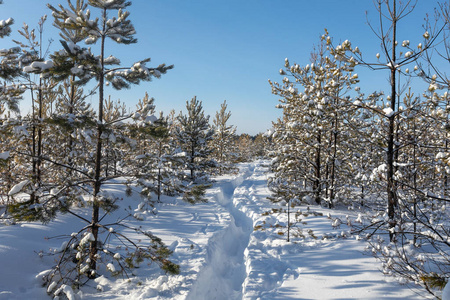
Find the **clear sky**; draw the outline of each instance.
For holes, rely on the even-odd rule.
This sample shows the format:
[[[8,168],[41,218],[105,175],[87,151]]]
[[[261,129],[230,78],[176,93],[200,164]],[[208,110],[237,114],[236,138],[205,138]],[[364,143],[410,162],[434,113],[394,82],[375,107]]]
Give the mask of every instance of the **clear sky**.
[[[107,91],[113,98],[123,100],[132,108],[147,91],[156,101],[157,110],[167,113],[172,109],[185,111],[185,102],[195,96],[201,100],[206,113],[213,117],[225,99],[232,114],[230,124],[237,126],[238,133],[255,134],[266,131],[281,113],[275,106],[279,99],[272,94],[267,80],[282,81],[278,71],[283,67],[285,57],[301,65],[308,64],[311,51],[326,27],[336,42],[348,39],[362,50],[364,56],[375,59],[375,53],[380,52],[380,43],[367,25],[366,12],[374,26],[378,28],[378,15],[372,0],[286,0],[282,1],[270,0],[134,0],[128,10],[137,32],[138,43],[130,46],[117,45],[108,41],[106,53],[118,56],[124,66],[150,56],[154,67],[162,62],[176,67],[158,80],[118,92],[112,89]],[[12,30],[18,30],[24,21],[34,28],[40,16],[51,13],[44,4],[49,3],[56,5],[60,3],[67,7],[67,0],[38,1],[34,0],[4,0],[4,4],[0,6],[0,19],[14,18],[16,22]],[[419,41],[423,32],[421,28],[426,12],[432,13],[438,1],[430,0],[419,0],[415,12],[399,24],[399,40]],[[388,72],[360,70],[361,88],[368,92],[387,89]],[[59,48],[58,37],[51,25],[53,20],[49,15],[44,38],[57,40],[51,45],[54,50]],[[8,41],[0,40],[0,48],[9,47]],[[92,100],[95,108],[97,102],[94,96]]]

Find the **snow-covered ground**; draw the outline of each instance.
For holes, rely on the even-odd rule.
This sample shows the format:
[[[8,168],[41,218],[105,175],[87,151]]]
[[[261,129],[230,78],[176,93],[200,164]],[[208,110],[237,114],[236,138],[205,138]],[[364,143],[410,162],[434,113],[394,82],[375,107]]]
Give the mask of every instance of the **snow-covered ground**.
[[[347,236],[346,216],[349,212],[321,208],[316,206],[295,208],[291,214],[291,221],[297,217],[298,224],[291,232],[291,243],[286,241],[287,214],[278,210],[280,206],[269,202],[266,198],[269,194],[266,183],[268,174],[263,161],[241,164],[239,175],[217,177],[213,187],[207,191],[209,203],[192,205],[185,203],[178,199],[166,197],[157,208],[158,214],[142,213],[143,221],[132,221],[133,225],[149,230],[161,238],[174,252],[171,259],[182,267],[179,275],[169,276],[145,264],[138,268],[134,278],[125,279],[103,276],[89,283],[76,295],[76,299],[189,299],[193,300],[214,299],[422,299],[406,287],[391,281],[380,273],[380,264],[372,257],[364,253],[366,243]],[[63,240],[60,236],[79,230],[84,225],[70,215],[62,215],[48,225],[29,223],[0,227],[0,299],[50,299],[36,276],[40,272],[51,267],[54,257],[45,255],[49,250],[57,252]],[[112,190],[123,199],[122,207],[137,207],[140,202],[138,195],[127,197],[119,190]],[[119,218],[124,211],[120,209],[108,218]],[[331,223],[340,223],[336,218],[343,222],[339,227],[333,228]]]

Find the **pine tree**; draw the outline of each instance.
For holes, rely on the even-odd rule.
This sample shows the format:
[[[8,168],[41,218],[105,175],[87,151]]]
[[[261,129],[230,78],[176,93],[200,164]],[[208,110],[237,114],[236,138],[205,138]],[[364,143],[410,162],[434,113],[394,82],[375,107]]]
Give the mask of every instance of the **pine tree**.
[[[214,162],[209,158],[212,151],[208,144],[213,136],[213,132],[210,128],[209,121],[209,116],[205,116],[203,111],[202,102],[195,97],[190,101],[186,101],[186,107],[187,111],[186,116],[180,112],[177,118],[179,125],[175,134],[177,138],[179,146],[184,155],[184,161],[186,169],[190,172],[189,179],[196,182],[209,181],[203,176],[206,176],[208,169],[214,167]]]
[[[14,167],[15,163],[11,154],[12,146],[11,142],[13,134],[12,130],[12,126],[9,126],[9,122],[5,122],[10,116],[7,112],[7,108],[13,112],[18,112],[18,102],[22,97],[24,90],[20,85],[12,83],[21,73],[19,65],[19,59],[20,47],[15,47],[10,49],[4,49],[0,50],[0,115],[1,119],[0,124],[0,169],[2,185],[0,189],[0,197],[2,200],[6,198],[6,204],[9,204],[11,199],[8,193],[13,186],[16,175],[14,169],[19,169]],[[6,20],[0,20],[0,39],[8,37],[12,31],[11,26],[15,23],[11,17]],[[4,4],[1,0],[0,4]]]
[[[255,137],[253,143],[255,151],[255,157],[258,158],[267,158],[273,146],[272,143],[270,136],[270,132],[265,132],[267,133],[258,133]]]
[[[10,84],[21,74],[21,70],[19,66],[19,59],[20,47],[14,47],[9,49],[2,49],[0,52],[0,79],[4,80],[4,82],[0,82],[0,103],[2,104],[6,103],[9,109],[18,112],[18,103],[24,90],[20,85],[14,84]],[[0,20],[0,39],[9,36],[11,32],[11,26],[15,23],[11,17],[6,20]],[[1,5],[3,1],[0,1]]]
[[[1,20],[0,25],[0,38],[3,38],[10,35],[11,31],[11,26],[13,25],[14,21],[12,18],[8,18],[7,20]],[[3,1],[0,1],[0,4],[3,4]]]
[[[138,179],[138,185],[143,187],[141,194],[150,200],[152,193],[156,194],[156,202],[161,202],[161,197],[163,194],[174,195],[182,193],[183,186],[182,185],[183,176],[180,176],[177,160],[174,155],[176,147],[171,140],[168,118],[161,113],[158,119],[154,114],[155,112],[154,98],[150,98],[147,92],[144,98],[140,100],[137,105],[137,109],[140,113],[133,116],[134,122],[130,127],[130,136],[137,140],[137,145],[135,154],[136,166],[136,171]],[[147,204],[153,205],[153,201]]]
[[[28,207],[25,212],[34,209],[47,220],[51,220],[58,211],[74,215],[87,223],[86,227],[71,237],[56,266],[46,277],[47,283],[52,289],[65,284],[76,286],[82,284],[81,278],[96,278],[98,269],[97,261],[106,262],[99,256],[104,254],[111,259],[117,259],[107,248],[107,243],[103,243],[101,234],[105,233],[105,238],[115,237],[120,239],[125,237],[122,233],[111,228],[105,231],[105,227],[100,223],[102,213],[107,213],[117,208],[117,198],[107,192],[103,187],[106,182],[118,176],[129,178],[138,178],[133,168],[133,157],[127,154],[133,152],[136,142],[123,134],[129,134],[128,126],[121,121],[131,117],[124,107],[104,100],[104,90],[107,82],[117,89],[127,88],[131,85],[150,80],[154,77],[158,78],[172,67],[163,64],[155,68],[146,68],[147,59],[138,62],[129,68],[119,66],[120,62],[117,58],[105,55],[105,41],[110,39],[119,44],[135,43],[134,28],[128,19],[129,13],[123,10],[132,3],[120,0],[106,1],[90,1],[86,4],[81,0],[75,6],[68,0],[69,8],[49,6],[55,19],[55,26],[61,30],[63,41],[61,41],[62,49],[51,56],[52,61],[44,62],[30,51],[24,71],[39,74],[41,78],[51,77],[56,81],[63,82],[59,89],[67,91],[64,99],[51,97],[47,98],[58,104],[53,115],[40,119],[42,129],[46,125],[58,130],[50,133],[49,137],[58,132],[62,133],[61,139],[68,146],[67,157],[62,159],[57,152],[50,151],[36,155],[51,167],[54,178],[54,188],[34,206]],[[136,232],[147,238],[142,241],[136,241],[126,238],[127,248],[134,249],[120,259],[121,272],[124,276],[144,258],[155,262],[164,270],[170,273],[178,273],[178,266],[167,259],[171,253],[159,238],[150,233],[137,228]],[[84,102],[85,96],[80,86],[92,80],[98,81],[98,109],[94,114]],[[72,204],[77,203],[84,204],[87,190],[92,207],[92,219],[88,220],[72,211]],[[94,55],[91,50],[78,45],[82,40],[89,45],[98,41],[100,45],[99,55]],[[99,18],[91,20],[89,6],[99,10]],[[26,181],[11,189],[16,193],[27,185]],[[108,14],[112,11],[117,11],[118,16],[109,19]],[[112,226],[125,226],[120,222]]]
[[[227,111],[227,104],[225,100],[221,105],[220,111],[217,111],[214,119],[212,128],[214,131],[213,140],[212,138],[211,143],[213,150],[213,154],[218,164],[218,172],[220,175],[233,170],[233,161],[236,154],[234,148],[234,142],[236,138],[235,134],[236,132],[236,127],[227,124],[231,116],[231,111]]]
[[[253,141],[252,137],[248,134],[243,133],[238,136],[236,141],[238,156],[236,160],[238,162],[245,162],[252,161],[254,157],[253,145]]]
[[[399,128],[401,110],[399,110],[399,102],[401,91],[398,91],[400,71],[402,67],[406,67],[415,62],[422,56],[426,50],[432,47],[442,29],[437,31],[432,37],[428,31],[424,35],[424,43],[419,45],[416,49],[412,49],[408,40],[404,40],[399,46],[397,30],[399,22],[413,11],[415,7],[415,3],[411,1],[402,2],[398,1],[379,0],[376,4],[376,8],[380,16],[379,32],[376,36],[380,39],[382,46],[382,56],[377,54],[378,62],[372,63],[366,62],[358,52],[356,55],[351,55],[361,64],[377,70],[387,70],[389,73],[390,91],[387,97],[387,106],[378,111],[379,116],[387,119],[386,146],[386,182],[387,206],[391,241],[395,239],[395,227],[398,222],[401,222],[401,213],[398,208],[399,202],[396,182],[395,178],[397,159],[399,155],[400,147],[398,140],[397,128]],[[406,51],[400,49],[400,46]]]
[[[111,40],[119,44],[130,44],[138,42],[134,37],[135,29],[128,19],[129,13],[124,10],[131,2],[120,0],[107,1],[103,0],[89,0],[88,5],[99,10],[100,17],[94,20],[90,19],[90,10],[78,10],[75,15],[61,6],[59,10],[51,6],[55,18],[61,28],[72,30],[78,30],[85,36],[85,43],[90,44],[100,43],[100,54],[96,58],[99,63],[90,67],[91,77],[98,79],[98,91],[99,95],[96,134],[95,160],[93,187],[93,205],[91,227],[93,239],[90,243],[89,255],[90,261],[89,265],[91,277],[95,277],[98,248],[99,244],[98,237],[100,214],[100,207],[106,203],[99,198],[103,181],[102,167],[104,163],[103,153],[103,135],[105,131],[104,112],[104,91],[106,80],[116,89],[128,88],[132,84],[139,84],[141,80],[148,81],[153,77],[159,77],[173,66],[160,65],[156,68],[147,68],[146,64],[150,59],[145,59],[136,63],[130,68],[113,67],[121,62],[113,56],[106,57],[106,39]],[[78,76],[78,69],[86,67],[85,65],[76,65],[69,70]],[[117,11],[117,17],[107,18],[110,11]],[[76,7],[84,8],[83,4]]]
[[[390,90],[385,99],[382,93],[368,95],[377,100],[366,99],[367,103],[359,99],[353,103],[356,107],[374,115],[369,128],[360,132],[372,139],[370,145],[372,151],[377,153],[378,159],[370,162],[372,170],[370,177],[372,191],[382,188],[384,192],[372,193],[372,199],[387,199],[386,211],[379,212],[367,227],[363,228],[371,236],[382,229],[387,230],[391,243],[386,243],[383,238],[375,238],[371,240],[374,255],[383,262],[384,272],[421,285],[430,293],[435,295],[435,288],[444,284],[447,267],[441,262],[448,261],[447,253],[442,249],[448,248],[448,242],[440,237],[448,234],[448,228],[436,225],[436,221],[448,218],[443,202],[447,202],[446,194],[447,168],[446,164],[447,133],[445,128],[448,117],[446,110],[448,99],[447,93],[440,95],[436,91],[446,85],[445,77],[431,61],[431,57],[442,57],[429,54],[441,45],[438,38],[448,24],[448,20],[441,23],[437,22],[435,29],[426,24],[422,37],[424,41],[416,46],[411,46],[409,40],[398,41],[397,29],[401,21],[415,9],[415,1],[389,1],[379,0],[376,5],[380,18],[379,30],[372,28],[383,45],[381,54],[377,54],[377,63],[370,63],[362,59],[361,53],[349,53],[340,55],[340,59],[355,59],[361,64],[375,70],[385,70],[389,72]],[[414,76],[423,77],[429,84],[428,91],[421,97],[414,96],[410,88]],[[419,61],[425,57],[425,68]],[[374,202],[375,208],[380,209],[378,203]]]
[[[304,186],[303,194],[308,191],[312,194],[316,204],[320,204],[323,199],[332,207],[336,194],[336,178],[339,174],[338,163],[340,168],[344,168],[346,160],[341,149],[345,146],[347,123],[349,100],[343,96],[358,82],[358,76],[354,73],[355,61],[342,62],[335,58],[340,54],[336,50],[331,48],[329,43],[331,39],[327,33],[321,37],[321,44],[319,50],[312,55],[311,64],[301,68],[298,64],[291,65],[288,59],[285,60],[285,69],[280,70],[281,75],[288,75],[283,78],[282,84],[270,82],[274,94],[281,96],[279,108],[283,108],[283,118],[274,124],[275,132],[273,136],[274,142],[278,148],[279,158],[273,168],[281,179],[271,182],[276,185],[285,182],[283,190],[292,187],[294,193],[282,193],[288,196],[299,195],[298,187]],[[349,41],[345,41],[338,49],[350,49]],[[295,174],[295,178],[284,178],[290,174]],[[301,85],[303,92],[299,92],[297,85]],[[281,189],[274,186],[275,190]]]
[[[44,156],[44,136],[43,134],[44,126],[43,122],[48,116],[51,103],[54,99],[52,89],[55,87],[56,83],[48,78],[42,71],[50,68],[54,64],[50,61],[46,60],[48,52],[45,48],[43,37],[44,35],[44,28],[47,17],[44,16],[39,19],[37,29],[30,29],[26,23],[18,33],[24,38],[24,41],[15,41],[21,48],[23,53],[20,61],[23,68],[24,77],[31,96],[31,104],[32,110],[27,122],[31,132],[31,152],[27,154],[32,162],[31,175],[30,196],[29,202],[33,205],[39,203],[39,195],[43,193],[43,189],[45,185],[44,173],[42,157]],[[48,46],[52,43],[50,40]],[[39,76],[33,75],[38,73]]]

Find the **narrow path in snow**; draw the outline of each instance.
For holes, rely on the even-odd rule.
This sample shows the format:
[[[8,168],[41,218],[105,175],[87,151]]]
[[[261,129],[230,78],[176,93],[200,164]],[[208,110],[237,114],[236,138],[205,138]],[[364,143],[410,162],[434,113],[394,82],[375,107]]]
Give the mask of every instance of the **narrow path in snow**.
[[[255,165],[251,164],[236,177],[230,181],[225,182],[219,186],[219,190],[216,197],[216,201],[222,205],[230,214],[230,224],[223,230],[215,234],[208,243],[206,263],[200,273],[187,298],[188,300],[207,299],[227,300],[242,299],[242,285],[246,277],[246,269],[244,257],[244,252],[248,244],[250,236],[253,230],[253,224],[252,219],[248,217],[236,207],[233,200],[236,188],[248,188],[246,180],[253,172]]]

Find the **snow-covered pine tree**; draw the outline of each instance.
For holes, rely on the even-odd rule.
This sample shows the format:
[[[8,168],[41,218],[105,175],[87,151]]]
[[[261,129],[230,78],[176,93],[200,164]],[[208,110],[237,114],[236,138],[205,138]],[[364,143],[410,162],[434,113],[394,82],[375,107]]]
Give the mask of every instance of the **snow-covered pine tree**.
[[[254,137],[253,144],[255,155],[254,153],[255,158],[266,158],[268,157],[273,145],[272,144],[270,136],[270,132],[266,132],[264,133],[259,133]]]
[[[390,229],[390,238],[393,242],[395,238],[395,227],[397,223],[401,223],[401,211],[399,210],[398,187],[395,178],[397,160],[401,146],[398,142],[398,138],[397,129],[401,120],[400,115],[402,112],[399,108],[402,90],[399,90],[399,75],[407,75],[407,71],[402,73],[401,68],[407,68],[419,60],[427,50],[434,46],[435,42],[445,25],[432,33],[427,31],[424,35],[424,41],[414,49],[410,45],[409,40],[404,40],[400,45],[397,29],[399,23],[414,10],[416,2],[411,0],[403,2],[396,0],[392,1],[386,0],[380,0],[376,2],[376,8],[379,14],[379,32],[377,36],[383,46],[380,53],[377,54],[377,62],[372,63],[363,59],[361,53],[354,52],[348,55],[344,53],[338,57],[345,59],[355,59],[360,64],[376,70],[385,70],[389,72],[390,91],[386,99],[387,105],[378,109],[378,116],[387,120],[386,129],[386,153],[384,166],[386,167],[385,186],[387,197],[388,224]],[[373,108],[363,106],[364,108],[373,110]]]
[[[381,249],[374,254],[383,262],[383,271],[404,281],[417,283],[416,288],[420,286],[428,293],[438,297],[442,288],[448,283],[449,263],[444,263],[449,261],[447,236],[450,229],[446,221],[449,217],[448,204],[449,200],[448,174],[450,173],[448,148],[449,142],[448,124],[449,120],[449,85],[447,76],[440,66],[448,66],[448,46],[446,34],[438,37],[443,28],[448,28],[448,3],[442,5],[433,29],[428,22],[424,25],[423,41],[417,47],[410,45],[408,40],[403,42],[399,55],[399,60],[416,55],[420,60],[413,60],[414,64],[397,71],[397,81],[414,80],[415,75],[428,82],[428,89],[421,94],[413,93],[415,87],[408,81],[405,91],[397,90],[397,114],[395,132],[395,146],[400,149],[394,152],[394,178],[398,194],[397,223],[391,231],[396,234],[394,242],[389,244],[379,240],[372,243],[376,248],[385,243],[386,249]],[[399,2],[399,9],[404,9]]]
[[[154,129],[153,136],[154,145],[153,149],[154,155],[154,160],[156,164],[156,169],[157,173],[156,180],[157,184],[156,187],[157,201],[161,202],[161,194],[172,196],[186,192],[186,187],[183,183],[184,175],[184,169],[181,168],[180,158],[176,156],[177,151],[177,147],[170,128],[168,117],[161,113],[159,119],[155,122],[156,128]]]
[[[227,111],[227,104],[225,100],[221,105],[221,109],[217,111],[214,119],[212,128],[214,132],[213,137],[211,141],[211,145],[213,149],[213,155],[218,164],[217,168],[218,170],[218,174],[221,175],[225,172],[229,172],[234,170],[233,166],[236,159],[235,143],[236,137],[236,129],[233,125],[229,125],[228,122],[231,116],[231,111]]]
[[[103,133],[104,137],[103,138],[105,144],[104,151],[104,173],[106,177],[118,175],[118,163],[124,160],[124,156],[128,149],[119,146],[118,140],[124,140],[125,138],[123,129],[126,127],[121,121],[128,118],[129,114],[125,104],[119,100],[113,101],[110,96],[108,99],[105,99],[103,117],[104,115],[104,122],[109,125],[106,127]]]
[[[216,166],[215,161],[210,156],[212,152],[209,143],[213,136],[213,132],[210,127],[209,122],[209,116],[205,116],[201,102],[195,97],[190,101],[186,101],[186,106],[187,112],[185,116],[181,111],[177,117],[178,125],[175,129],[175,134],[180,151],[178,155],[183,161],[183,168],[190,173],[185,179],[192,182],[188,186],[188,190],[184,192],[184,199],[190,203],[194,203],[200,201],[207,201],[203,196],[208,186],[210,169]]]
[[[19,59],[20,47],[15,47],[8,49],[2,49],[0,52],[0,79],[5,82],[0,82],[0,104],[6,104],[11,111],[18,111],[18,103],[24,90],[20,85],[16,85],[12,83],[21,73],[21,70],[19,66]],[[11,30],[11,26],[15,23],[11,17],[6,20],[0,20],[0,39],[10,36]],[[0,1],[0,5],[4,2]]]
[[[29,166],[28,172],[23,172],[24,178],[16,177],[17,185],[25,181],[31,172],[33,180],[38,183],[31,185],[22,185],[21,192],[26,192],[30,194],[30,201],[21,201],[10,207],[10,211],[16,219],[25,220],[39,220],[47,222],[54,218],[58,211],[66,211],[73,201],[80,201],[82,189],[76,186],[78,182],[85,182],[86,172],[73,172],[77,170],[86,170],[87,157],[86,152],[90,150],[83,138],[79,138],[78,147],[74,142],[77,127],[81,129],[93,123],[92,118],[87,123],[88,117],[93,115],[84,102],[83,90],[73,84],[68,83],[68,76],[61,76],[57,69],[61,69],[61,62],[57,60],[62,51],[49,57],[58,61],[57,68],[52,60],[44,61],[47,51],[43,51],[43,31],[46,18],[41,17],[38,28],[30,30],[28,25],[24,25],[20,33],[25,40],[24,42],[17,42],[22,48],[21,66],[23,67],[25,82],[30,91],[32,102],[32,113],[23,119],[20,125],[24,128],[14,138],[17,142],[13,153],[16,161],[20,161],[22,168]],[[62,147],[53,147],[57,143]],[[77,158],[76,165],[73,157]],[[65,81],[60,84],[60,79]],[[13,196],[18,196],[17,191]]]
[[[389,251],[380,250],[375,254],[383,263],[384,271],[402,280],[419,283],[428,293],[437,296],[448,280],[449,264],[442,262],[450,260],[449,254],[446,250],[450,246],[447,238],[450,228],[446,221],[450,216],[447,206],[450,200],[448,188],[449,161],[448,146],[448,126],[449,114],[448,109],[449,97],[446,91],[441,94],[433,90],[428,90],[420,97],[407,93],[402,101],[403,112],[400,118],[398,144],[405,145],[396,160],[396,168],[395,177],[399,192],[399,205],[398,210],[402,212],[401,223],[396,226],[396,242],[387,245]],[[410,254],[405,257],[404,252]]]
[[[13,83],[21,73],[19,65],[19,57],[20,47],[0,50],[0,116],[1,120],[0,125],[0,169],[2,185],[0,189],[0,198],[3,204],[10,204],[10,197],[8,194],[14,183],[16,177],[14,163],[11,155],[12,145],[10,142],[12,139],[13,131],[8,120],[10,116],[7,109],[11,112],[18,112],[18,102],[21,98],[24,90],[21,86]],[[11,17],[6,20],[0,20],[0,39],[8,37],[12,31],[11,26],[15,23]],[[13,119],[10,123],[16,123]],[[0,0],[0,5],[4,2]]]
[[[47,194],[51,186],[48,179],[52,177],[51,170],[44,170],[44,163],[42,158],[46,149],[44,149],[45,145],[44,122],[50,112],[55,95],[52,91],[56,84],[54,81],[45,76],[36,75],[32,73],[40,73],[43,69],[47,69],[53,65],[50,61],[45,61],[47,54],[46,45],[43,40],[44,24],[46,20],[46,16],[42,16],[38,23],[37,29],[30,29],[26,23],[18,33],[23,37],[24,41],[13,41],[20,46],[22,54],[20,58],[19,64],[22,68],[24,86],[29,90],[31,98],[31,106],[32,110],[30,114],[24,118],[21,125],[29,132],[28,139],[28,146],[21,148],[16,146],[15,155],[22,156],[22,160],[29,169],[28,173],[23,175],[26,177],[30,176],[32,184],[23,186],[28,188],[23,190],[29,194],[29,199],[26,201],[21,201],[10,207],[11,213],[20,218],[29,220],[38,219],[44,215],[51,219],[52,212],[43,210],[39,213],[35,214],[26,209],[21,209],[31,205],[38,204],[40,195]]]
[[[8,18],[7,20],[1,20],[0,23],[0,38],[3,38],[10,35],[11,31],[11,25],[13,25],[14,21],[12,18]],[[3,4],[3,0],[0,0],[0,5]]]
[[[384,154],[382,145],[384,141],[383,137],[379,129],[379,120],[377,115],[374,111],[370,110],[350,109],[348,116],[348,121],[351,128],[348,132],[350,136],[351,147],[346,147],[346,154],[351,162],[351,167],[347,171],[347,178],[352,180],[350,191],[347,195],[350,203],[347,203],[352,207],[358,207],[369,206],[374,204],[366,201],[383,192],[384,188],[375,181],[371,180],[372,171],[379,166],[379,162],[383,160]],[[373,93],[367,96],[363,93],[357,87],[358,94],[353,102],[355,106],[376,107],[382,97],[379,93]]]
[[[379,237],[371,240],[373,246],[372,251],[383,263],[384,272],[422,286],[425,290],[436,296],[436,290],[447,282],[448,264],[441,262],[448,261],[448,241],[441,236],[448,236],[449,227],[435,221],[448,219],[448,213],[443,203],[450,201],[446,195],[446,180],[448,167],[446,149],[448,144],[446,124],[448,123],[448,94],[439,95],[436,91],[440,88],[448,89],[448,81],[431,58],[442,57],[441,54],[448,53],[448,46],[438,55],[430,54],[443,45],[449,45],[440,42],[439,37],[448,25],[448,18],[436,23],[435,29],[426,24],[422,38],[422,42],[412,46],[408,40],[399,41],[398,29],[400,24],[416,7],[416,1],[398,1],[378,0],[376,4],[380,22],[378,29],[373,28],[381,42],[381,54],[376,54],[377,62],[372,63],[362,59],[362,55],[356,52],[339,55],[340,59],[353,59],[374,70],[384,70],[389,72],[390,91],[384,100],[380,93],[376,102],[355,101],[355,106],[376,114],[372,121],[372,129],[365,132],[371,134],[373,145],[376,152],[384,151],[380,159],[371,165],[373,169],[370,175],[372,190],[376,190],[378,185],[383,188],[381,193],[372,194],[372,198],[387,200],[386,210],[378,210],[370,224],[362,228],[372,236],[375,232],[386,230],[391,244]],[[421,98],[411,93],[411,81],[416,76],[424,78],[429,84],[428,90]],[[445,10],[436,16],[445,16]]]
[[[70,161],[59,161],[51,157],[46,157],[46,164],[60,167],[60,174],[73,172],[77,176],[69,176],[73,181],[63,183],[49,194],[51,198],[56,200],[63,212],[71,213],[87,223],[86,227],[71,237],[56,266],[46,277],[46,283],[52,287],[50,293],[63,284],[74,286],[82,284],[81,278],[96,278],[98,270],[97,262],[105,263],[109,259],[117,259],[112,252],[107,250],[107,243],[102,243],[102,238],[116,237],[120,239],[125,237],[122,233],[111,228],[107,229],[100,223],[101,215],[115,209],[117,198],[105,191],[102,186],[115,176],[106,176],[105,140],[117,135],[118,130],[126,130],[126,126],[122,125],[120,117],[129,118],[130,114],[122,116],[108,122],[104,114],[104,91],[107,81],[116,89],[128,88],[132,84],[138,84],[142,81],[149,81],[154,77],[159,77],[173,67],[162,64],[155,68],[150,68],[145,65],[151,59],[145,59],[136,63],[131,67],[119,67],[120,61],[112,56],[106,57],[105,52],[107,39],[120,44],[136,43],[134,27],[128,19],[129,13],[124,10],[131,2],[117,0],[89,1],[85,5],[83,0],[78,0],[76,7],[68,0],[69,8],[49,6],[55,19],[55,26],[61,30],[66,38],[61,42],[63,49],[55,53],[51,62],[31,61],[25,70],[39,74],[43,77],[50,76],[56,80],[70,80],[65,86],[69,92],[69,112],[60,116],[53,116],[51,124],[67,128],[72,138]],[[171,253],[159,238],[148,232],[136,228],[136,232],[146,237],[137,241],[127,238],[127,249],[134,249],[119,258],[122,268],[118,272],[125,275],[143,258],[151,260],[170,273],[178,273],[178,266],[167,259]],[[96,115],[89,114],[77,115],[75,103],[81,98],[77,99],[79,90],[77,85],[86,83],[93,79],[98,81],[99,104]],[[92,220],[87,219],[73,211],[70,204],[72,200],[84,202],[86,198],[92,206]],[[100,43],[99,55],[93,55],[91,49],[83,48],[76,44],[82,40],[87,44]],[[136,142],[125,137],[118,146],[133,148]],[[88,6],[99,10],[99,17],[92,20]],[[66,192],[75,187],[91,194],[81,196],[77,191],[67,194]],[[129,173],[130,168],[121,167],[119,175],[126,176],[137,175]],[[77,151],[84,142],[85,147],[84,155],[78,156]],[[108,18],[111,11],[117,11],[117,17]],[[46,208],[47,201],[36,206]],[[12,189],[15,191],[23,188],[24,184]],[[121,227],[125,224],[119,223],[109,225]],[[116,143],[109,143],[110,147],[117,147]],[[76,254],[77,262],[73,260]],[[100,255],[107,255],[100,259]]]
[[[105,205],[109,206],[110,201],[103,201],[100,196],[102,184],[104,183],[103,172],[104,159],[103,154],[103,141],[105,128],[104,115],[104,88],[107,81],[116,89],[128,88],[132,84],[138,84],[142,81],[150,81],[153,76],[158,78],[174,66],[167,66],[163,64],[155,68],[147,68],[146,64],[151,59],[145,59],[136,63],[130,68],[119,68],[120,60],[112,56],[106,57],[106,40],[110,40],[120,44],[130,44],[138,42],[134,37],[135,31],[134,27],[128,19],[129,12],[125,10],[132,3],[124,0],[88,0],[88,6],[99,10],[99,18],[91,19],[91,10],[79,10],[75,14],[61,6],[59,10],[51,6],[55,20],[65,21],[59,23],[59,27],[71,30],[78,30],[83,33],[87,44],[94,44],[99,42],[100,46],[97,65],[93,65],[89,70],[94,78],[98,81],[98,92],[99,96],[97,116],[95,158],[93,182],[93,202],[92,219],[90,227],[93,238],[90,242],[89,253],[89,270],[86,274],[92,278],[96,276],[96,256],[99,249],[99,232],[100,208]],[[71,73],[78,73],[78,68],[86,67],[78,64],[76,69],[70,68]],[[109,14],[113,11],[117,12],[117,17],[109,18]],[[83,8],[83,4],[78,7]],[[108,210],[108,207],[103,207]]]
[[[180,113],[177,118],[179,125],[176,132],[179,147],[184,155],[184,161],[186,169],[189,171],[189,179],[196,182],[203,182],[208,181],[207,176],[209,169],[216,165],[210,156],[212,150],[208,144],[213,137],[213,132],[210,127],[209,122],[209,116],[205,116],[201,101],[197,100],[196,96],[190,100],[192,101],[186,101],[186,114]]]
[[[236,159],[237,162],[245,162],[252,161],[254,158],[253,140],[251,136],[248,134],[244,133],[239,135],[238,134],[236,141],[236,148],[238,155]]]
[[[139,113],[133,116],[134,123],[129,126],[130,134],[137,142],[137,146],[133,154],[134,156],[136,172],[138,180],[138,185],[142,187],[141,195],[150,200],[155,193],[156,195],[156,201],[160,203],[162,194],[177,194],[181,192],[181,182],[178,175],[178,167],[174,160],[175,145],[171,142],[169,125],[167,118],[161,112],[159,118],[154,115],[155,111],[154,98],[150,98],[147,92],[142,100],[141,98],[136,106]],[[152,207],[153,201],[147,202]]]
[[[156,135],[156,144],[158,149],[158,153],[162,154],[162,161],[164,168],[160,170],[163,181],[164,179],[161,192],[167,195],[183,194],[187,192],[189,184],[186,186],[186,175],[184,167],[184,159],[179,155],[180,149],[179,147],[176,133],[180,124],[179,124],[175,110],[171,110],[168,115],[163,117],[162,112],[157,123],[163,126],[161,132]]]
[[[155,115],[155,107],[156,107],[154,103],[155,99],[146,92],[143,98],[139,100],[136,106],[137,112],[133,116],[133,124],[130,128],[133,138],[136,139],[137,144],[136,149],[136,155],[142,155],[148,151],[151,146],[151,140],[152,134],[154,127],[154,122],[158,119]]]
[[[336,185],[339,169],[344,169],[348,160],[345,156],[344,146],[348,148],[346,131],[348,127],[346,123],[350,101],[344,97],[358,81],[358,75],[354,73],[355,61],[341,62],[336,57],[335,50],[330,48],[329,42],[331,39],[327,33],[321,37],[320,47],[311,57],[311,64],[301,68],[298,64],[291,65],[288,59],[285,60],[285,69],[280,70],[281,75],[285,76],[281,84],[269,81],[273,93],[282,97],[281,103],[278,107],[283,109],[283,118],[274,124],[274,143],[278,149],[279,158],[274,161],[275,178],[280,175],[280,179],[271,182],[276,185],[285,182],[283,190],[292,187],[293,193],[282,192],[283,197],[295,195],[305,197],[304,193],[310,193],[317,205],[324,199],[331,208],[338,192]],[[337,48],[351,49],[350,43],[346,40]],[[341,188],[345,186],[346,178],[339,178]],[[287,174],[295,174],[295,178],[286,179]],[[302,86],[303,92],[299,92],[298,85]],[[303,186],[303,192],[299,193],[298,188]],[[309,202],[310,196],[305,199]],[[273,187],[276,191],[280,189]]]

